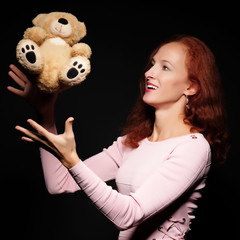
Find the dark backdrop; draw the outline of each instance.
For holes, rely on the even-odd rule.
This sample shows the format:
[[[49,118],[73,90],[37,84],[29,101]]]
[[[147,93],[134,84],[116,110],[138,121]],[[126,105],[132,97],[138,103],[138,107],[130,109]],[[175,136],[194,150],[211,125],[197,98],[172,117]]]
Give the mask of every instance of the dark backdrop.
[[[109,3],[102,1],[68,1],[63,4],[59,2],[53,4],[16,2],[6,3],[2,7],[2,12],[0,29],[1,33],[1,77],[0,81],[1,171],[1,203],[2,235],[6,239],[87,239],[117,239],[118,232],[110,221],[103,216],[92,206],[83,193],[51,196],[45,188],[41,167],[38,148],[21,141],[20,136],[14,129],[15,124],[27,126],[26,122],[27,118],[37,119],[35,112],[25,101],[7,91],[6,86],[14,84],[7,74],[10,62],[18,65],[15,55],[15,48],[25,29],[31,26],[31,20],[39,13],[55,11],[68,11],[75,15],[86,24],[88,32],[86,37],[81,41],[88,43],[94,51],[91,60],[92,70],[86,81],[60,95],[56,107],[56,121],[59,131],[63,130],[64,122],[69,115],[75,118],[74,127],[79,155],[84,159],[100,151],[109,145],[118,137],[125,122],[126,116],[135,102],[138,92],[138,79],[143,70],[148,55],[161,40],[168,36],[178,33],[191,34],[203,40],[214,52],[222,76],[227,105],[229,128],[232,135],[233,143],[227,163],[223,166],[213,170],[203,197],[199,204],[199,208],[196,213],[197,218],[193,221],[192,230],[187,239],[237,239],[239,235],[239,207],[237,198],[239,191],[239,160],[238,155],[239,131],[237,123],[238,118],[239,90],[239,45],[238,40],[239,30],[237,6],[233,6],[229,1],[221,6],[194,1],[190,4],[177,4],[173,2],[167,4],[162,1],[121,2],[115,1]]]

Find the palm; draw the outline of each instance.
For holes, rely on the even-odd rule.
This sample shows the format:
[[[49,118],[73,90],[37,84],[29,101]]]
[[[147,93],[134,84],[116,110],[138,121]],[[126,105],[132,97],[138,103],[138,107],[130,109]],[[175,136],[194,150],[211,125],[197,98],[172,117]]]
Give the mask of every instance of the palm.
[[[19,126],[15,128],[26,135],[27,136],[22,138],[23,140],[31,142],[36,142],[38,143],[46,149],[51,152],[54,152],[58,157],[62,163],[62,164],[68,168],[70,168],[74,165],[79,161],[79,159],[76,152],[76,146],[74,134],[72,130],[72,123],[74,119],[69,117],[66,121],[65,126],[65,130],[63,134],[56,135],[49,132],[39,124],[32,120],[28,120],[28,123],[38,132],[33,132]]]
[[[18,89],[11,86],[8,87],[8,90],[14,93],[19,96],[23,97],[25,99],[36,109],[38,113],[43,113],[47,107],[52,104],[53,106],[57,98],[59,92],[53,93],[46,93],[41,91],[33,84],[29,80],[26,75],[15,66],[14,65],[10,65],[11,71],[9,71],[9,73],[10,77],[14,80],[21,89]]]

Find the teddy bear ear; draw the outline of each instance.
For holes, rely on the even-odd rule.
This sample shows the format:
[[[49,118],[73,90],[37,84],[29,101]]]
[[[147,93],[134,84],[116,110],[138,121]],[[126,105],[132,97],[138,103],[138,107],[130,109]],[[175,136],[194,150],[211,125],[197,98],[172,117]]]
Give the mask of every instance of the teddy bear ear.
[[[43,19],[44,19],[47,14],[41,13],[43,14],[38,14],[32,21],[33,25],[38,26],[36,25],[40,25],[40,23],[42,20]]]
[[[80,39],[82,39],[86,34],[86,27],[84,23],[82,22],[78,22],[78,26],[80,34]]]

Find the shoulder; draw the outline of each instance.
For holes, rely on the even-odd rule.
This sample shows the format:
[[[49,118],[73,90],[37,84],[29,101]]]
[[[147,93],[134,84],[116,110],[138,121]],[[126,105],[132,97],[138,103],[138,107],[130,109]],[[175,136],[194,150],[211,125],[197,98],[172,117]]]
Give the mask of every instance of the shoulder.
[[[192,151],[197,151],[195,150],[201,151],[205,151],[209,152],[210,150],[210,146],[208,142],[205,138],[201,133],[193,133],[195,134],[190,134],[180,137],[176,142],[175,148],[181,148],[185,146],[191,147],[192,148],[189,148],[190,153]]]
[[[194,133],[196,134],[191,134],[184,136],[180,139],[179,138],[177,142],[174,146],[170,155],[175,157],[180,158],[183,160],[185,159],[188,163],[199,164],[201,164],[200,165],[209,163],[209,162],[211,158],[211,151],[209,143],[201,133]]]
[[[108,153],[108,154],[117,156],[122,157],[123,154],[127,147],[124,144],[124,142],[125,136],[121,136],[117,138],[108,148],[104,148],[103,150]]]

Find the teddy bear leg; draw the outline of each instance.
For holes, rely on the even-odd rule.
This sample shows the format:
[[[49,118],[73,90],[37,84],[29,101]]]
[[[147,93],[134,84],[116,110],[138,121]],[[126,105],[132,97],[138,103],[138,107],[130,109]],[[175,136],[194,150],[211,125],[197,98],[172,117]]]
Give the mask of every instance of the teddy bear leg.
[[[17,53],[17,58],[22,65],[24,67],[32,72],[37,74],[41,72],[43,68],[43,59],[40,53],[39,46],[33,41],[28,39],[24,39],[20,41],[17,46],[17,50],[16,55]]]
[[[85,57],[81,56],[78,56],[71,58],[69,62],[63,67],[59,73],[59,80],[60,80],[62,84],[72,86],[78,84],[83,81],[84,81],[87,75],[89,74],[90,70],[90,61]]]

